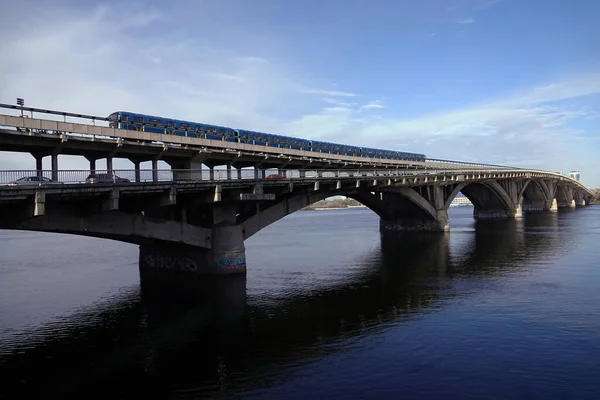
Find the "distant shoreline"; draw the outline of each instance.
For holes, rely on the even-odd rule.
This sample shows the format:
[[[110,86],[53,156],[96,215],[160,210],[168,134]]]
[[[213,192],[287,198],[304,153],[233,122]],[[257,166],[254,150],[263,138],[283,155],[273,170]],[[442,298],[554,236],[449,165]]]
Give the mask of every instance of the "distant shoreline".
[[[355,206],[335,207],[320,207],[308,208],[302,209],[305,211],[316,211],[331,210],[350,209],[363,208],[367,208],[367,207],[363,205],[364,206]]]
[[[322,200],[314,203],[302,209],[304,211],[316,210],[320,211],[325,210],[339,209],[354,208],[367,208],[362,204],[354,199],[346,198],[339,198],[341,199]]]

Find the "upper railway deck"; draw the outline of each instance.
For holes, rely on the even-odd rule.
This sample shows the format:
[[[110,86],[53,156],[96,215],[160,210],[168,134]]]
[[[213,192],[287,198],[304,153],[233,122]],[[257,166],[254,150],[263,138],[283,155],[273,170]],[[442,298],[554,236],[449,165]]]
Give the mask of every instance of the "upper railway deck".
[[[170,157],[175,159],[191,157],[208,165],[225,165],[252,166],[258,163],[264,167],[296,167],[300,168],[304,165],[311,167],[338,168],[376,167],[393,168],[470,168],[517,169],[506,166],[435,159],[428,158],[423,161],[391,159],[340,154],[325,152],[212,139],[116,128],[108,126],[109,118],[97,116],[4,104],[0,104],[8,112],[20,111],[22,115],[0,114],[0,150],[25,152],[46,151],[53,146],[61,145],[61,154],[86,155],[92,153],[96,158],[118,146],[118,157],[149,159],[159,153],[164,160]],[[67,118],[76,118],[89,123],[71,122]]]

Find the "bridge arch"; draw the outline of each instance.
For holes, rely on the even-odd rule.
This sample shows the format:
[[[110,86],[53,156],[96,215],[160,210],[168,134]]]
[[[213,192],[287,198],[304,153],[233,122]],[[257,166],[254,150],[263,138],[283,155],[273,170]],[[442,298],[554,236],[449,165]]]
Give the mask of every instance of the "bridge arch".
[[[545,181],[534,179],[528,179],[523,185],[518,194],[518,202],[521,206],[523,211],[527,212],[532,211],[549,211],[553,206],[554,195],[548,186]]]
[[[403,187],[384,189],[378,188],[377,190],[359,189],[347,191],[327,191],[293,194],[283,197],[276,203],[245,216],[241,222],[244,239],[251,237],[263,228],[277,221],[318,201],[337,195],[342,195],[357,200],[379,216],[383,224],[389,225],[392,221],[401,222],[410,230],[427,224],[436,224],[440,218],[440,212],[420,193],[416,189]],[[443,208],[442,224],[447,224],[447,215]]]
[[[570,187],[560,182],[556,185],[554,197],[556,198],[558,207],[564,208],[567,207],[571,207],[573,202],[573,191]]]
[[[492,218],[512,216],[515,214],[516,206],[505,189],[496,181],[485,181],[466,184],[459,190],[474,204],[474,214],[475,218]],[[451,202],[459,191],[457,191],[449,201]]]

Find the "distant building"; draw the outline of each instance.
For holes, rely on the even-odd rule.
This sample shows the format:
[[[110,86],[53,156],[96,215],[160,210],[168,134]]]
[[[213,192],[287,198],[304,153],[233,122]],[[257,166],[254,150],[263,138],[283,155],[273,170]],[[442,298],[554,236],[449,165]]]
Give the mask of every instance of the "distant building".
[[[451,207],[462,206],[471,206],[472,202],[465,196],[461,193],[458,193],[457,195],[451,203],[450,205]]]
[[[577,181],[580,181],[580,171],[578,170],[574,170],[569,173],[569,177]]]

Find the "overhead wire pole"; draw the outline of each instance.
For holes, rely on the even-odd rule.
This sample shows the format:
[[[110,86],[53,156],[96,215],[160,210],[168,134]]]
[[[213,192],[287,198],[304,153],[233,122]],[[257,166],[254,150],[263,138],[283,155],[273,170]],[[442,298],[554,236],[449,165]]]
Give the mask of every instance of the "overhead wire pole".
[[[21,113],[21,117],[25,116],[23,115],[24,99],[22,98],[17,98],[17,105],[21,106],[20,107]]]

